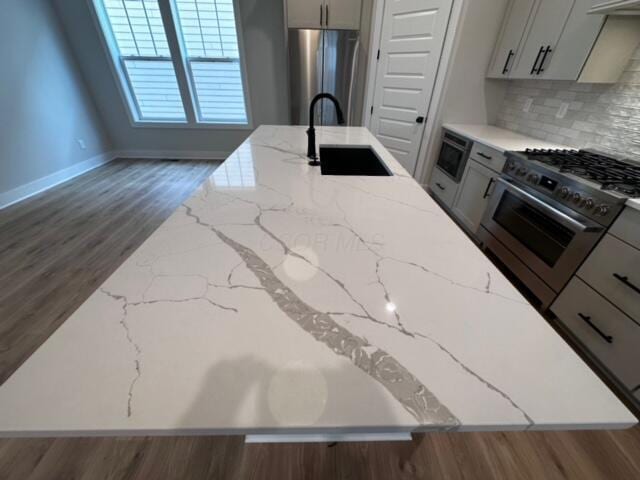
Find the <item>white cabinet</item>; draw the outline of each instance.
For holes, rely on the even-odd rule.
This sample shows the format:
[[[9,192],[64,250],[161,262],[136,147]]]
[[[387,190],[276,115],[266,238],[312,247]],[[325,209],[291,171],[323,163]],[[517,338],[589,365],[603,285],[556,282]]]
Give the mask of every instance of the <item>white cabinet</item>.
[[[533,78],[561,80],[577,80],[598,38],[605,20],[605,16],[587,14],[595,0],[511,0],[489,70],[488,76],[494,78]]]
[[[360,29],[361,8],[361,0],[326,0],[326,15],[325,24],[327,29],[335,29],[358,30]]]
[[[470,158],[464,175],[461,181],[457,196],[452,206],[452,211],[456,216],[472,233],[476,233],[480,225],[481,220],[486,208],[492,189],[498,174],[492,170]]]
[[[508,5],[501,33],[497,43],[489,73],[489,77],[502,78],[509,77],[509,72],[512,70],[519,53],[520,45],[523,37],[523,33],[531,15],[533,8],[536,3],[536,0],[513,0]]]
[[[287,15],[289,28],[319,29],[338,29],[359,30],[360,26],[361,4],[361,0],[287,0]]]
[[[324,26],[325,6],[325,0],[287,0],[287,6],[288,28],[321,28]]]
[[[530,23],[529,29],[523,41],[523,46],[510,78],[525,78],[540,77],[554,54],[565,24],[576,0],[538,0],[534,18]]]

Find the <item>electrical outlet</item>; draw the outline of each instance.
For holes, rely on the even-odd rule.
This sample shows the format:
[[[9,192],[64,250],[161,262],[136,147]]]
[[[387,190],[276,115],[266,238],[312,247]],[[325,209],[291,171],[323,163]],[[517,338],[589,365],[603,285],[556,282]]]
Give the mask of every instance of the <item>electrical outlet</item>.
[[[83,139],[77,139],[77,142],[79,146],[82,150],[86,150],[86,145]]]
[[[533,103],[533,98],[527,98],[523,106],[523,111],[525,112],[529,112]]]
[[[560,106],[556,114],[556,118],[561,119],[565,117],[567,113],[569,107],[569,103],[565,102],[563,102]]]

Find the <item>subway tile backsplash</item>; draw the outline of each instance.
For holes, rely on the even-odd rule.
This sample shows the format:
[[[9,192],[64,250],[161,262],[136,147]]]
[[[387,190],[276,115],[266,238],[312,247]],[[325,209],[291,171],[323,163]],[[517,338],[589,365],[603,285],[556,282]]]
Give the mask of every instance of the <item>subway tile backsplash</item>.
[[[506,97],[498,117],[498,126],[534,137],[576,148],[590,148],[640,161],[640,48],[638,48],[618,84],[583,84],[567,81],[531,80],[510,81]],[[556,117],[564,102],[568,104],[568,109],[564,118]],[[528,112],[523,111],[528,98],[533,98],[533,103]]]

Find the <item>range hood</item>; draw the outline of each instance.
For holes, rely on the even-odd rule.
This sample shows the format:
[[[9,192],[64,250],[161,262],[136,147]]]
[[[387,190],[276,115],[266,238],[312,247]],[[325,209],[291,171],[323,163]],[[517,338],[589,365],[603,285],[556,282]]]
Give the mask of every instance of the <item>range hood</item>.
[[[640,15],[640,0],[608,0],[606,1],[597,1],[588,12],[591,14],[623,15]]]

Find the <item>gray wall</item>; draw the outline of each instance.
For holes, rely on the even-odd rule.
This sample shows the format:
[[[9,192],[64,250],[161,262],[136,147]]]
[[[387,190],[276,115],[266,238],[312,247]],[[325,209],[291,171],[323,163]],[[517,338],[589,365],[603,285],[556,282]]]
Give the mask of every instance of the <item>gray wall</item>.
[[[80,66],[117,150],[174,151],[208,151],[219,154],[232,152],[250,133],[249,129],[235,129],[153,128],[132,126],[120,94],[105,51],[89,8],[87,0],[53,0],[62,20],[75,52]],[[288,96],[286,90],[286,60],[284,42],[284,17],[282,0],[239,0],[241,20],[243,28],[250,98],[254,127],[264,124],[288,123]]]
[[[634,55],[619,83],[611,85],[591,84],[580,84],[576,82],[533,80],[511,82],[496,125],[542,139],[577,148],[592,148],[628,157],[640,161],[640,47]],[[563,119],[556,118],[557,111],[562,102],[570,103],[569,111]],[[533,98],[533,105],[529,112],[523,112],[523,106],[527,98]]]
[[[0,192],[5,192],[83,161],[109,150],[109,141],[80,76],[57,18],[48,0],[4,0],[0,20],[0,134]],[[87,149],[81,149],[76,139],[83,139]]]

